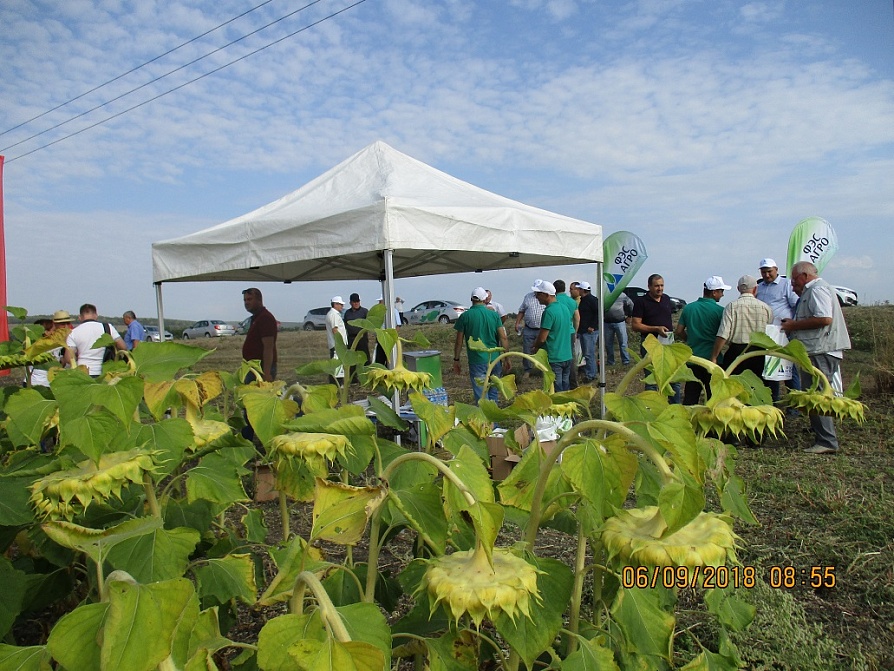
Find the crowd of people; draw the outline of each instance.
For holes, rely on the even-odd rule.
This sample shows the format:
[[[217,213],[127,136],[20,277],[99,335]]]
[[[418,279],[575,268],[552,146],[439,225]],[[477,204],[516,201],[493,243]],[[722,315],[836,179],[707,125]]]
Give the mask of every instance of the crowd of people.
[[[734,373],[749,369],[759,378],[764,376],[764,357],[747,356],[751,334],[775,326],[782,335],[802,341],[813,365],[823,373],[841,394],[840,362],[851,341],[833,288],[821,278],[814,264],[802,261],[793,265],[791,278],[783,277],[772,257],[759,261],[760,279],[746,273],[736,283],[738,297],[723,308],[718,303],[731,288],[718,274],[704,280],[701,297],[684,307],[674,327],[671,302],[664,292],[664,278],[658,274],[649,275],[647,293],[634,300],[622,293],[603,314],[606,365],[615,365],[616,344],[622,365],[630,365],[627,326],[644,339],[653,334],[661,344],[671,344],[675,338],[688,344],[695,356],[723,365]],[[544,349],[557,393],[596,380],[599,368],[599,302],[588,281],[571,281],[567,295],[564,280],[546,281],[537,279],[518,307],[514,326],[525,354],[533,355]],[[112,348],[131,351],[148,337],[133,311],[123,313],[126,330],[123,336],[112,325],[98,321],[96,306],[86,303],[80,309],[77,327],[68,311],[58,310],[51,319],[41,320],[46,336],[65,329],[65,345],[53,352],[62,366],[83,365],[91,376],[99,376]],[[488,289],[476,286],[470,294],[470,307],[455,321],[454,373],[461,373],[461,351],[466,350],[469,377],[476,402],[481,398],[483,377],[501,349],[508,349],[507,312]],[[261,290],[250,288],[242,291],[245,310],[251,315],[242,350],[243,360],[260,362],[260,375],[265,382],[276,379],[278,321],[264,305]],[[349,310],[341,296],[333,296],[325,321],[329,357],[336,358],[336,339],[364,354],[367,360],[387,365],[387,354],[378,346],[371,353],[368,333],[352,322],[368,318],[358,293],[351,293]],[[689,364],[696,381],[672,384],[670,402],[692,405],[711,397],[710,374],[703,365]],[[832,418],[810,415],[810,423],[816,442],[805,451],[815,454],[833,454],[840,448]],[[786,385],[795,390],[812,383],[810,371],[794,369]],[[48,385],[46,363],[29,369],[31,386]],[[405,324],[398,299],[391,318],[395,327]],[[508,359],[498,363],[491,374],[500,376],[512,370]],[[774,402],[780,398],[780,380],[767,380]],[[521,376],[537,374],[530,360],[523,360]],[[110,335],[113,346],[93,347],[103,333]],[[342,368],[332,376],[335,383],[344,384]],[[496,387],[489,388],[488,398],[496,400]],[[646,355],[641,341],[639,354]]]

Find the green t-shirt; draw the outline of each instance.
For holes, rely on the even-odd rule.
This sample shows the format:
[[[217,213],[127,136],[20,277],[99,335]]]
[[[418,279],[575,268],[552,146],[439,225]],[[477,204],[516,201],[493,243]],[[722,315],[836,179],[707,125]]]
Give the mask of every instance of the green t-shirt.
[[[714,298],[702,297],[696,301],[685,306],[680,315],[678,323],[686,326],[686,343],[692,350],[694,355],[709,359],[711,355],[723,313],[723,308]]]
[[[558,302],[564,306],[569,312],[571,319],[572,331],[574,330],[573,319],[574,312],[579,308],[578,303],[572,297],[565,293],[561,293],[556,296]]]
[[[567,308],[557,300],[549,304],[544,311],[541,320],[541,329],[549,329],[545,345],[550,363],[557,363],[571,360],[573,356],[571,345],[571,336],[572,332],[571,317]]]
[[[457,320],[454,327],[456,331],[462,332],[467,345],[470,338],[481,340],[488,347],[495,347],[499,346],[497,333],[502,326],[502,321],[497,312],[486,308],[483,303],[474,303],[472,307],[463,312]],[[496,352],[489,353],[466,348],[470,364],[481,363],[489,363],[500,354]]]

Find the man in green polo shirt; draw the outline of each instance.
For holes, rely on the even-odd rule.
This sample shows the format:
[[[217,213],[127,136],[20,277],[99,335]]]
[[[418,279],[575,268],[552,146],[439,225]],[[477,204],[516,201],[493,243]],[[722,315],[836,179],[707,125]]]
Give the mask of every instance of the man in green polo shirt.
[[[710,276],[703,285],[703,296],[696,301],[688,304],[683,308],[674,332],[677,339],[686,342],[692,350],[694,355],[710,360],[717,333],[723,314],[723,308],[718,304],[725,291],[732,287],[725,285],[721,276]],[[695,405],[699,403],[702,387],[704,388],[707,400],[711,397],[710,385],[711,373],[701,366],[688,364],[699,382],[690,381],[685,383],[683,405]]]
[[[496,352],[489,352],[473,349],[468,346],[470,339],[480,340],[488,348],[502,347],[506,351],[509,347],[507,335],[501,319],[497,312],[487,309],[485,302],[487,298],[487,291],[479,286],[471,294],[471,308],[462,313],[455,323],[456,337],[454,351],[454,362],[453,369],[456,374],[460,373],[460,355],[463,343],[465,341],[469,364],[469,373],[476,404],[480,400],[483,386],[478,382],[485,377],[489,364],[500,354]],[[504,370],[507,374],[512,366],[507,358],[496,365],[491,373],[500,376]],[[498,401],[498,392],[495,387],[489,387],[487,396],[489,400]]]
[[[541,328],[532,348],[535,354],[542,346],[547,350],[549,365],[556,377],[554,384],[555,391],[568,391],[570,387],[570,372],[572,365],[573,352],[571,344],[572,318],[567,308],[557,300],[555,287],[552,283],[538,280],[532,289],[538,301],[545,307],[541,320]]]

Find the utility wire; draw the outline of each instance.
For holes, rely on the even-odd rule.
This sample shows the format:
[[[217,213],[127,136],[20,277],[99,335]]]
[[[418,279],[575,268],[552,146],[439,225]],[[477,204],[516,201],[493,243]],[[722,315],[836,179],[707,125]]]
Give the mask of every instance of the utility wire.
[[[161,59],[190,44],[268,4],[274,0],[267,0],[254,7],[183,43],[115,77],[45,111],[4,131],[0,132],[0,137],[41,118],[65,106],[113,83]]]
[[[273,46],[339,15],[365,2],[367,0],[358,0],[352,4],[345,7],[255,50],[184,83],[88,126],[29,151],[7,160],[7,164],[85,132],[176,91],[224,69]]]
[[[206,58],[226,49],[235,44],[309,8],[324,0],[313,0],[306,5],[228,43],[138,86],[127,91],[115,97],[30,136],[6,147],[0,148],[0,152],[4,152],[27,142],[91,113],[161,80]]]

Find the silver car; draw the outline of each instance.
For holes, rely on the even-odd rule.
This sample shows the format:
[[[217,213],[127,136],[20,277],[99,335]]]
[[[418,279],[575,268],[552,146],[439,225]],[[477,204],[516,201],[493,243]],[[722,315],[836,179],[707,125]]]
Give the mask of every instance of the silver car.
[[[157,326],[147,326],[145,327],[146,336],[145,341],[157,342],[161,341],[159,330]],[[173,334],[169,331],[165,330],[165,335],[164,337],[165,341],[173,341]]]
[[[438,300],[432,300],[421,303],[404,313],[409,324],[421,324],[438,322],[444,324],[455,322],[466,309],[463,305],[452,301]]]
[[[235,327],[230,323],[220,320],[201,320],[184,330],[181,337],[185,340],[192,338],[207,337],[205,338],[228,336],[234,336],[236,332]]]

